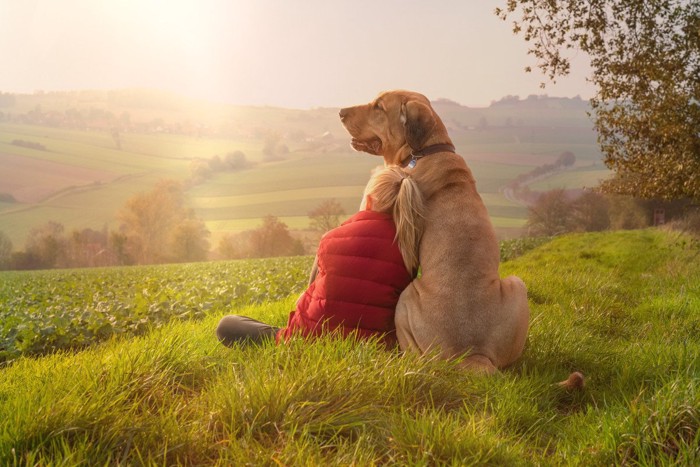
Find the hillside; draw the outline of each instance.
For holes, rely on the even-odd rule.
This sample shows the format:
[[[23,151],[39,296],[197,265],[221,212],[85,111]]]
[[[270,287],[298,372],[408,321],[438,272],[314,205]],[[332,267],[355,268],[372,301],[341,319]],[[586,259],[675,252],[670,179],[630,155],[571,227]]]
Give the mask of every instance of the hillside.
[[[139,337],[116,338],[83,351],[20,359],[0,369],[0,465],[154,464],[259,465],[456,465],[475,464],[520,465],[697,465],[700,460],[700,266],[697,241],[676,233],[651,229],[647,230],[562,236],[502,266],[501,274],[519,274],[528,286],[531,309],[530,332],[524,355],[515,366],[493,377],[465,374],[449,363],[390,352],[370,343],[332,340],[229,349],[219,345],[212,331],[222,314],[239,313],[281,326],[300,290],[290,290],[291,298],[254,305],[213,306],[199,319],[172,323]],[[587,375],[583,391],[570,393],[555,385],[575,369]],[[156,282],[159,271],[166,284],[181,266],[124,269],[119,281],[147,269]],[[25,284],[46,273],[0,273],[0,277],[24,278]],[[53,280],[53,297],[67,284]],[[200,291],[204,296],[217,293],[217,286]],[[282,281],[284,270],[274,271]]]
[[[158,179],[171,178],[188,183],[191,204],[217,239],[223,233],[254,228],[266,214],[278,216],[293,229],[308,228],[308,212],[326,199],[337,198],[348,214],[354,211],[371,168],[379,164],[378,158],[352,152],[335,108],[303,110],[225,106],[193,101],[163,93],[139,90],[117,91],[83,91],[26,95],[0,95],[0,227],[19,249],[30,229],[49,220],[59,221],[69,229],[90,227],[94,229],[115,228],[115,213],[131,195],[150,189]],[[544,188],[593,186],[606,175],[587,114],[588,104],[580,100],[531,96],[526,99],[505,98],[486,108],[469,108],[441,98],[434,103],[458,149],[474,172],[481,192],[500,235],[514,236],[525,219],[526,208],[503,195],[503,188],[518,175],[554,161],[562,152],[573,152],[577,161],[567,172],[539,182]],[[236,152],[242,153],[246,162],[233,170],[222,170],[218,161]]]

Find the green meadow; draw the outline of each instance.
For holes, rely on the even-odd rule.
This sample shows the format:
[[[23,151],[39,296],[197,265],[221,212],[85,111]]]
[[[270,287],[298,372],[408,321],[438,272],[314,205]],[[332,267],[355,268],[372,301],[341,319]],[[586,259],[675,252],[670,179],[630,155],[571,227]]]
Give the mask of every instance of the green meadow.
[[[493,377],[464,373],[452,362],[389,351],[372,342],[327,339],[224,349],[212,333],[220,317],[233,312],[282,326],[304,284],[294,279],[302,264],[257,267],[257,260],[201,264],[195,273],[189,265],[85,271],[54,271],[50,281],[41,273],[2,273],[3,301],[52,299],[77,312],[100,313],[99,302],[113,314],[134,295],[120,294],[125,286],[141,297],[140,307],[189,309],[196,303],[212,303],[198,314],[147,325],[71,349],[20,355],[0,368],[0,465],[607,465],[699,465],[700,454],[700,265],[697,240],[668,230],[646,230],[561,236],[521,254],[523,245],[503,245],[501,275],[518,274],[528,286],[531,311],[529,338],[521,360]],[[581,371],[587,380],[582,390],[569,392],[556,385],[573,371]],[[92,292],[104,295],[95,300],[78,292],[81,273],[103,283]],[[239,302],[234,299],[236,286],[250,282],[257,292]],[[272,296],[256,295],[271,286]]]

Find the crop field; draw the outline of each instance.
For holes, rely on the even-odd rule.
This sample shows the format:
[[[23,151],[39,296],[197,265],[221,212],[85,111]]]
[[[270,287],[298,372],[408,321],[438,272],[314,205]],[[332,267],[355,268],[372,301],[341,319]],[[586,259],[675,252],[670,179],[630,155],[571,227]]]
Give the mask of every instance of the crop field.
[[[5,169],[0,176],[0,183],[4,190],[12,194],[18,201],[27,202],[35,202],[43,199],[56,192],[56,187],[83,185],[93,182],[111,181],[117,177],[117,173],[104,170],[99,170],[57,162],[10,154],[0,154],[0,161]]]
[[[99,342],[116,335],[134,335],[159,327],[172,320],[201,319],[208,314],[281,299],[301,293],[306,286],[313,256],[292,257],[153,266],[121,267],[18,272],[0,272],[0,364],[22,355],[37,355],[60,350],[80,348]],[[548,240],[528,238],[501,242],[501,255],[504,260],[518,256]]]
[[[159,327],[172,320],[200,319],[215,310],[221,312],[248,305],[283,299],[294,293],[301,293],[306,283],[313,257],[291,257],[276,259],[146,267],[124,267],[34,272],[0,272],[0,363],[18,356],[47,353],[63,349],[80,348],[102,341],[112,336],[125,334],[134,335]]]
[[[529,335],[524,354],[516,364],[491,377],[463,372],[452,362],[388,350],[375,343],[328,338],[226,348],[218,343],[213,331],[221,316],[234,313],[282,326],[303,287],[310,257],[148,267],[0,274],[1,326],[0,348],[5,363],[0,366],[0,465],[567,465],[698,465],[700,458],[700,270],[697,241],[673,231],[649,230],[568,235],[549,240],[503,243],[501,275],[517,274],[527,283],[531,314]],[[570,392],[555,384],[576,369],[585,375],[585,387]]]
[[[181,118],[186,122],[200,117],[210,125],[230,129],[228,136],[204,136],[151,132],[122,132],[119,137],[121,150],[108,129],[92,131],[0,122],[0,193],[14,195],[16,203],[0,203],[0,229],[8,235],[17,249],[21,248],[30,230],[50,220],[62,223],[68,231],[88,227],[99,230],[106,226],[115,230],[117,212],[131,196],[151,189],[159,179],[169,178],[186,182],[192,178],[192,161],[203,161],[235,151],[243,151],[251,166],[239,171],[214,171],[190,187],[187,193],[191,206],[212,232],[214,242],[223,234],[258,227],[263,216],[272,215],[288,220],[292,230],[308,229],[308,213],[326,199],[336,199],[349,215],[357,209],[362,191],[372,169],[381,163],[380,158],[350,151],[347,137],[333,109],[296,110],[241,108],[221,109],[207,120],[202,110],[192,106],[189,116],[185,107],[169,113],[132,110],[134,118]],[[498,232],[508,236],[524,223],[528,210],[505,200],[501,191],[513,178],[538,166],[552,162],[564,151],[572,151],[577,157],[576,169],[538,183],[537,188],[576,188],[590,185],[607,173],[598,165],[601,158],[588,122],[580,108],[541,111],[513,108],[471,109],[449,105],[436,107],[444,114],[454,142],[472,170]],[[278,158],[267,158],[263,153],[266,135],[271,134],[286,146],[285,152]],[[46,109],[59,109],[69,101],[62,102],[59,96],[46,101]],[[44,150],[13,145],[15,139],[43,145]],[[482,112],[494,126],[474,129]],[[39,97],[26,98],[39,102]]]

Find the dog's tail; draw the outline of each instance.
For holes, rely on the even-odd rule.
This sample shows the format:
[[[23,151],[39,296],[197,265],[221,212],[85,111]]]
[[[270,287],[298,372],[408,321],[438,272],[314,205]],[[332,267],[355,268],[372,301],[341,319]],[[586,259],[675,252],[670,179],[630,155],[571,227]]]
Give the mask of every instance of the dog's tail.
[[[579,390],[583,390],[585,383],[585,379],[583,374],[577,371],[571,373],[567,379],[556,384],[568,391]]]

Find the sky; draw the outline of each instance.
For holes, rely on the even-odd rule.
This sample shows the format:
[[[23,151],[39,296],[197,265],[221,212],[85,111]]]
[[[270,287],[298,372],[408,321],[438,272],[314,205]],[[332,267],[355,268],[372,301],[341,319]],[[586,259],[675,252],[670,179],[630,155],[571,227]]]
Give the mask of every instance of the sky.
[[[547,94],[551,96],[590,98],[595,90],[585,79],[590,73],[586,54],[573,55],[571,75],[541,89],[539,84],[548,80],[536,67],[535,58],[527,54],[527,42],[512,33],[512,24],[495,17],[494,8],[506,5],[504,0],[7,0],[0,0],[0,92],[31,93],[38,91],[93,89],[155,88],[221,103],[294,108],[340,107],[367,102],[384,89],[407,89],[420,92],[432,99],[447,98],[471,107],[483,107],[507,95]],[[523,71],[528,64],[534,69],[530,74]]]

